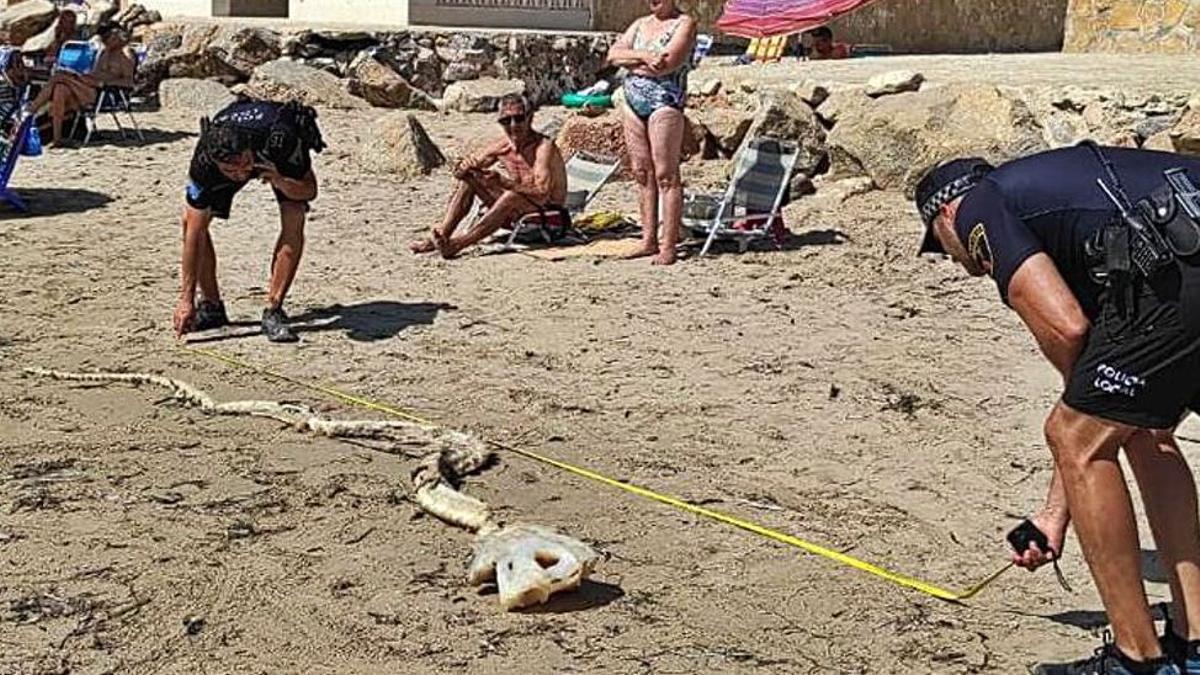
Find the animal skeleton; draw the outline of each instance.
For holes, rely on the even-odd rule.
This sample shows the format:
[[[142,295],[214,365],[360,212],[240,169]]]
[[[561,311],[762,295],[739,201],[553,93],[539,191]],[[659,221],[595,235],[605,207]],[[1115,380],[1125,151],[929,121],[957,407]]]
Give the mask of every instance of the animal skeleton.
[[[589,576],[598,558],[591,546],[545,527],[521,523],[505,527],[495,521],[487,504],[455,489],[461,479],[486,467],[494,456],[482,440],[467,434],[404,421],[346,421],[323,418],[306,406],[259,400],[217,402],[205,392],[185,382],[164,376],[138,373],[76,373],[26,367],[25,372],[42,377],[75,382],[149,384],[169,390],[173,398],[210,414],[254,416],[278,420],[301,431],[337,438],[383,438],[403,444],[429,446],[435,449],[422,458],[410,476],[415,502],[423,510],[448,523],[476,533],[467,581],[473,587],[495,583],[502,607],[510,611],[546,602],[555,593],[576,589]]]

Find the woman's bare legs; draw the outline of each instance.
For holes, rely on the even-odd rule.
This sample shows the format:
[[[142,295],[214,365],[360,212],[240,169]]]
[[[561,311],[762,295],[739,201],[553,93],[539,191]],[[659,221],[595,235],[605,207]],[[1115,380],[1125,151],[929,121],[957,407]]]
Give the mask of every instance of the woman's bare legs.
[[[647,125],[654,171],[653,180],[662,199],[663,220],[662,239],[654,264],[671,265],[676,261],[676,247],[679,241],[682,227],[683,194],[680,172],[680,162],[685,122],[682,112],[674,108],[661,108],[652,114]]]
[[[655,173],[649,134],[649,125],[627,108],[624,112],[624,126],[626,143],[630,156],[634,178],[639,187],[639,216],[642,228],[642,241],[638,249],[626,257],[633,258],[652,256],[659,254],[658,235],[658,186],[655,180]]]

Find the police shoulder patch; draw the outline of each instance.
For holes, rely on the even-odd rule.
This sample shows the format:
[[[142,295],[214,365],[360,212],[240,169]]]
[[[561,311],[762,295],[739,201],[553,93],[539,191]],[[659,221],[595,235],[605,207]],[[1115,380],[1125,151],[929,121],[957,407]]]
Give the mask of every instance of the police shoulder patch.
[[[993,259],[987,234],[985,223],[980,222],[973,226],[969,233],[967,245],[969,255],[979,265],[989,269]]]

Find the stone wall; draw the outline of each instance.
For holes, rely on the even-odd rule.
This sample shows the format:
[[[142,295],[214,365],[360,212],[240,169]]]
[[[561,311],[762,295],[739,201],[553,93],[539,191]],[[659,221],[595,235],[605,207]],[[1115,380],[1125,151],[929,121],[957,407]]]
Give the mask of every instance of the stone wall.
[[[226,22],[165,22],[139,28],[135,37],[149,48],[147,57],[139,71],[140,89],[147,94],[157,91],[161,80],[184,78],[212,79],[229,86],[254,84],[255,75],[288,81],[283,84],[293,89],[341,89],[364,100],[349,102],[354,105],[372,103],[397,107],[433,107],[456,85],[456,98],[476,96],[486,99],[497,91],[524,91],[539,103],[556,102],[562,94],[594,83],[614,36],[610,34],[557,35],[553,33],[415,30],[397,31],[308,30],[289,24],[282,28]],[[332,94],[324,98],[344,103],[350,99]],[[268,74],[260,70],[269,63],[275,64]]]
[[[1065,51],[1086,52],[1092,51],[1132,53],[1145,52],[1177,54],[1200,51],[1200,35],[1196,35],[1196,28],[1200,26],[1200,0],[1071,0],[1066,28]]]
[[[832,27],[842,41],[890,45],[897,53],[962,53],[1030,51],[1058,51],[1062,46],[1068,0],[879,0],[833,23]],[[646,13],[645,0],[593,0],[593,23],[597,30],[621,31],[636,17]],[[724,4],[724,0],[681,0],[679,5],[698,18],[704,31],[715,32],[714,26]]]

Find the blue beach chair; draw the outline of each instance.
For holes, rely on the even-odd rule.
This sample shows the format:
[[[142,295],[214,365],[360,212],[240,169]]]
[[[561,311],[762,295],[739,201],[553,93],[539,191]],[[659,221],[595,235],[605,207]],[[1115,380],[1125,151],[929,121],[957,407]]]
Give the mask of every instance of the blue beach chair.
[[[86,131],[83,145],[87,145],[98,127],[97,118],[106,113],[112,117],[123,139],[128,137],[128,133],[118,114],[123,113],[127,116],[133,131],[139,140],[144,141],[144,136],[133,113],[131,99],[132,89],[122,87],[104,86],[98,92],[95,106],[91,109],[79,111],[72,126],[70,137],[75,138],[80,122],[86,125]],[[140,45],[133,45],[136,66],[140,66],[146,55],[146,49]],[[87,62],[88,72],[95,66],[97,51],[88,43],[82,43],[91,50],[90,61]],[[65,52],[67,46],[74,43],[66,43],[63,48]],[[79,56],[81,63],[87,57]],[[63,56],[60,52],[60,63]]]
[[[54,67],[56,71],[63,71],[79,75],[85,75],[91,73],[96,64],[97,52],[93,45],[85,41],[67,41],[61,47]]]
[[[0,139],[0,202],[7,203],[24,214],[29,210],[26,204],[9,186],[10,180],[16,166],[17,161],[25,150],[35,119],[33,115],[24,114],[16,130],[11,144],[7,143],[8,138]]]

